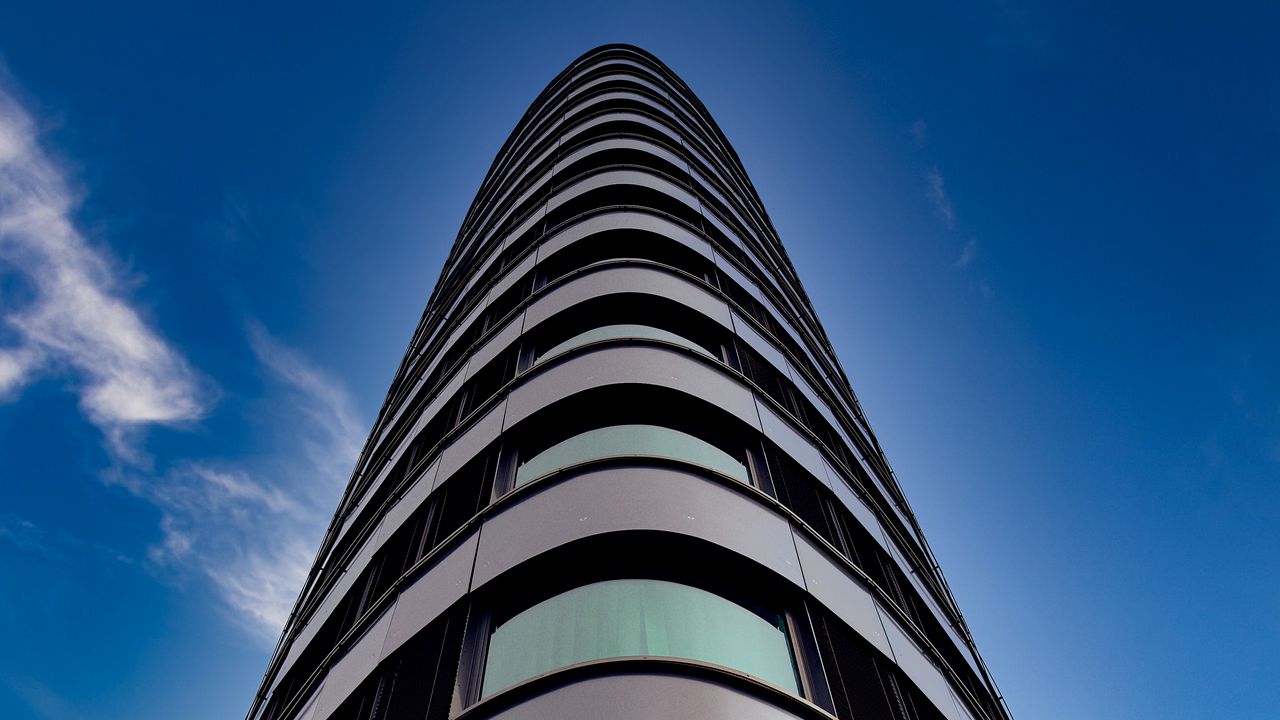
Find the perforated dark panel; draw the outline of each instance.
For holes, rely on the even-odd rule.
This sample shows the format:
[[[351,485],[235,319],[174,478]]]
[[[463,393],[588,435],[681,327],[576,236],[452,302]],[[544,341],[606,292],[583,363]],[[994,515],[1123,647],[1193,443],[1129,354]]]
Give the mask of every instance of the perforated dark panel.
[[[385,713],[380,720],[445,720],[449,713],[460,654],[465,612],[454,610],[440,617],[407,643],[390,665],[388,679],[391,690]]]
[[[896,702],[891,702],[892,693],[891,678],[886,676],[887,663],[878,662],[873,650],[853,631],[838,621],[823,617],[816,627],[823,664],[826,669],[837,717],[843,720],[906,720]]]

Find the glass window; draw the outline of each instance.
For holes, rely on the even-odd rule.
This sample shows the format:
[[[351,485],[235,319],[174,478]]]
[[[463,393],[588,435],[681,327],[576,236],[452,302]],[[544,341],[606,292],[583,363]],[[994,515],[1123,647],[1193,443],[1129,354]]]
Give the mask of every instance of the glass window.
[[[711,592],[676,583],[656,580],[628,579],[594,583],[565,592],[518,614],[497,627],[491,636],[480,694],[485,697],[544,672],[590,660],[636,656],[672,657],[696,660],[734,668],[796,694],[800,694],[789,640],[781,617],[767,619]]]
[[[596,328],[582,333],[559,344],[540,354],[536,362],[540,362],[546,359],[592,342],[614,339],[641,338],[665,341],[690,349],[705,356],[714,358],[714,356],[704,348],[675,333],[645,325],[631,324],[618,324]]]
[[[519,465],[515,480],[516,487],[560,469],[582,462],[612,457],[639,456],[659,457],[680,459],[708,467],[748,484],[750,480],[745,466],[734,457],[705,441],[685,433],[664,427],[648,425],[619,425],[589,431],[563,441],[547,449]]]

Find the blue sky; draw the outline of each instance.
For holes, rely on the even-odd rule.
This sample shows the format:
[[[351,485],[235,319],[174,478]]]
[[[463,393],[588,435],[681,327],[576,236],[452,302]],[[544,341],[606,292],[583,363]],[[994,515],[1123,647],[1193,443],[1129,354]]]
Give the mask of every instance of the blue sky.
[[[979,2],[926,4],[464,3],[9,3],[0,8],[0,609],[0,718],[237,718],[246,711],[282,620],[472,196],[499,145],[540,88],[573,57],[602,41],[636,42],[662,57],[699,93],[742,155],[1016,717],[1051,719],[1273,717],[1280,697],[1280,229],[1280,16],[1275,5]]]

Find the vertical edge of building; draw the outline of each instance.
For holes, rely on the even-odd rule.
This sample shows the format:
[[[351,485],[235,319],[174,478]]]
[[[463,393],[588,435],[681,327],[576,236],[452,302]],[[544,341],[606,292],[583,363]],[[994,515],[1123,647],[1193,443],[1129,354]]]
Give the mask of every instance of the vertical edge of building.
[[[607,45],[580,56],[542,91],[499,152],[465,220],[248,713],[248,720],[443,720],[447,718],[831,718],[862,720],[1006,720],[1008,716],[961,615],[756,193],[732,147],[692,91],[657,58],[633,46]]]

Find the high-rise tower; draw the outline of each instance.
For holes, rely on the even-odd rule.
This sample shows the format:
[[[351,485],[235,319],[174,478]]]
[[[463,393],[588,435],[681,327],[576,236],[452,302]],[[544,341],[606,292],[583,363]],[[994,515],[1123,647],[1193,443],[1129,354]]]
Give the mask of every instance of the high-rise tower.
[[[443,720],[447,718],[838,718],[842,720],[1004,720],[1008,719],[958,609],[753,187],[729,143],[689,88],[656,58],[634,47],[610,44],[574,61],[540,94],[498,154],[464,222],[250,710],[248,720]]]

